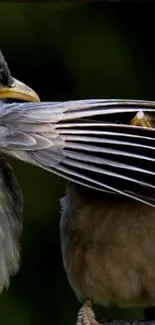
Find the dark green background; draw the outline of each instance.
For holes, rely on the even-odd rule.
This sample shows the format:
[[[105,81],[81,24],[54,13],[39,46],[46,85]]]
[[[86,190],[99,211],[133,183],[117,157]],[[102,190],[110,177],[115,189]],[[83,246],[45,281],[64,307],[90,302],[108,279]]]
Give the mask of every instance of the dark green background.
[[[35,89],[40,96],[41,100],[64,100],[88,98],[131,98],[155,100],[155,25],[154,21],[155,11],[155,5],[115,4],[83,4],[77,3],[39,4],[0,3],[0,47],[8,62],[13,75]],[[39,169],[11,160],[13,166],[22,187],[25,201],[24,210],[24,230],[22,240],[23,245],[21,267],[20,272],[12,280],[8,291],[3,294],[0,299],[0,324],[22,325],[39,324],[43,325],[54,324],[74,325],[78,309],[80,305],[69,286],[62,263],[59,233],[59,227],[60,211],[59,198],[64,195],[66,182],[57,177]],[[106,316],[110,318],[143,318],[142,310],[122,310],[118,309],[106,310],[102,308],[98,313],[99,320]]]

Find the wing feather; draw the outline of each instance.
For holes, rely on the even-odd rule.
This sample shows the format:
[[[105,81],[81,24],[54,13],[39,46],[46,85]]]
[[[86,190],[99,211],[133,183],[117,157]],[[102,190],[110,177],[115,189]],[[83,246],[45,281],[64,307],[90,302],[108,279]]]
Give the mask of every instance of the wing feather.
[[[71,180],[100,191],[107,191],[116,194],[124,195],[140,201],[155,207],[155,129],[129,125],[130,121],[137,112],[141,111],[151,118],[152,124],[155,119],[155,102],[128,100],[79,100],[81,101],[61,102],[55,103],[51,102],[14,104],[2,104],[0,107],[0,150],[6,153],[48,170]]]

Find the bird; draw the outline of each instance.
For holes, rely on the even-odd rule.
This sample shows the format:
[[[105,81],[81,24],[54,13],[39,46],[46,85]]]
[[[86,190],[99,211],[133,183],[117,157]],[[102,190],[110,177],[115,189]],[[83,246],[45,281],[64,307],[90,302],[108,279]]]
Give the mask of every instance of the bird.
[[[151,101],[127,99],[83,99],[81,100],[50,102],[37,102],[11,103],[3,101],[0,106],[0,151],[2,155],[9,155],[58,175],[68,180],[68,183],[65,196],[60,200],[61,208],[60,233],[62,256],[65,271],[70,284],[82,306],[78,314],[77,325],[98,325],[93,309],[94,303],[106,306],[137,307],[149,308],[155,306],[155,145],[155,102]],[[1,244],[0,249],[1,256],[11,265],[10,246],[17,260],[20,252],[17,246],[17,238],[19,239],[21,231],[18,215],[21,210],[21,197],[17,183],[11,175],[12,182],[7,178],[7,191],[9,191],[9,200],[4,200],[0,197],[1,206],[5,209],[12,209],[8,216],[5,212],[1,227],[5,236],[7,252]],[[13,228],[15,232],[8,235],[4,226],[7,221],[7,229]],[[0,269],[0,288],[2,289],[6,283],[2,278]],[[7,265],[4,269],[5,278],[10,272]],[[13,265],[17,268],[18,262],[14,261]],[[1,178],[6,188],[6,180]],[[11,244],[9,245],[8,238],[10,238]],[[6,193],[1,192],[2,196]]]
[[[0,154],[0,293],[5,288],[9,287],[10,276],[14,274],[18,271],[20,263],[20,245],[19,243],[22,230],[22,221],[23,199],[22,192],[20,186],[11,166],[7,162]],[[7,101],[15,100],[28,101],[39,101],[38,95],[29,87],[25,84],[14,78],[12,76],[9,69],[7,64],[1,51],[0,52],[0,113],[3,103],[7,103]],[[2,140],[1,145],[3,148],[4,143],[2,144],[4,136],[9,139],[9,135],[4,127],[0,126],[0,136]]]

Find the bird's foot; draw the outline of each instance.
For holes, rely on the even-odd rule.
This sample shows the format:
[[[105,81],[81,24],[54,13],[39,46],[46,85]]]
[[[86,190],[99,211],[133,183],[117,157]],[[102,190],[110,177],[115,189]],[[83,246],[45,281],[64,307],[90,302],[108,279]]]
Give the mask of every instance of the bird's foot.
[[[151,122],[146,114],[143,113],[143,111],[139,111],[135,116],[130,122],[130,125],[137,126],[145,127],[149,128],[152,127],[151,124]]]
[[[76,325],[100,325],[95,319],[95,315],[92,309],[92,305],[90,301],[86,301],[83,305],[78,314],[77,322]]]

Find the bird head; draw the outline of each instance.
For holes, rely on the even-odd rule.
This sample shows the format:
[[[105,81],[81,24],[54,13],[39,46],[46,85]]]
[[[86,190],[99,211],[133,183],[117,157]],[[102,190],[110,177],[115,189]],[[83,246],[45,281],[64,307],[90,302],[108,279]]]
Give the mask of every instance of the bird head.
[[[39,102],[40,100],[38,96],[34,90],[29,87],[25,84],[18,80],[12,77],[9,69],[7,64],[1,51],[0,52],[0,100],[4,100],[8,99],[26,101],[35,102]]]

